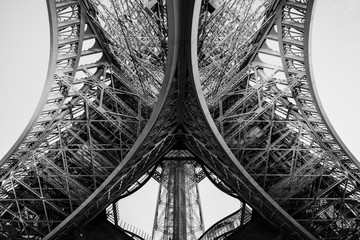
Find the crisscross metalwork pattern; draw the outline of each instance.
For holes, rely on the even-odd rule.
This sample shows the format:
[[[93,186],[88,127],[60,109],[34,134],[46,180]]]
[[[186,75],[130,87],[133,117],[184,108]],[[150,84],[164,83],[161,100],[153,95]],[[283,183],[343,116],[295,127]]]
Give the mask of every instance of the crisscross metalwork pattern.
[[[134,192],[152,176],[160,182],[158,163],[176,151],[184,151],[196,161],[197,182],[206,175],[222,190],[244,202],[282,233],[285,239],[355,239],[360,233],[360,179],[359,164],[333,132],[318,103],[312,84],[308,50],[313,0],[180,1],[76,0],[47,0],[51,25],[51,54],[47,81],[41,102],[29,126],[16,144],[0,162],[0,237],[7,239],[48,239],[73,238],[74,229],[85,224],[117,200]]]

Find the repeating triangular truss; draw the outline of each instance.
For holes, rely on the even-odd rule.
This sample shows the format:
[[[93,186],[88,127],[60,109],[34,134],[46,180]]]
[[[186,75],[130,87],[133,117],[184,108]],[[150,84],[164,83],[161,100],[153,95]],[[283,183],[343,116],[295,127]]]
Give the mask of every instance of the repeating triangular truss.
[[[245,1],[193,1],[49,0],[48,7],[51,20],[51,58],[44,96],[28,128],[15,145],[0,162],[0,236],[9,239],[69,239],[74,229],[85,224],[115,201],[134,192],[151,177],[160,180],[158,163],[173,150],[188,151],[202,168],[199,179],[207,175],[219,188],[249,205],[285,237],[296,239],[351,239],[360,234],[360,179],[359,164],[337,137],[324,117],[313,86],[308,53],[309,33],[313,4],[311,0]]]

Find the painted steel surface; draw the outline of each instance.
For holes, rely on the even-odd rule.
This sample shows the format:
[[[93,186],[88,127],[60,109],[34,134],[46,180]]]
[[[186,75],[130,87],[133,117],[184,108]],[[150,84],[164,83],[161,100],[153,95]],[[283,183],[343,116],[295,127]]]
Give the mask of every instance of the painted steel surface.
[[[52,56],[50,60],[46,93],[29,128],[1,162],[0,235],[6,238],[60,239],[71,238],[75,228],[85,224],[115,201],[134,192],[152,176],[156,177],[156,166],[173,149],[184,149],[192,153],[206,174],[219,188],[244,202],[281,232],[284,238],[299,239],[354,239],[360,232],[359,164],[336,137],[317,102],[317,97],[311,83],[311,66],[308,57],[313,0],[260,1],[253,6],[251,1],[125,1],[109,1],[108,5],[100,1],[54,1],[48,0],[48,5],[51,25]]]

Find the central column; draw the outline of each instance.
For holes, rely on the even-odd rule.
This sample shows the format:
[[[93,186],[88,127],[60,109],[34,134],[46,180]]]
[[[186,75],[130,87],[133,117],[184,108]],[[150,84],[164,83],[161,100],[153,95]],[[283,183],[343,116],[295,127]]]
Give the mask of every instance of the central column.
[[[164,160],[162,167],[159,190],[154,223],[152,240],[196,240],[203,234],[204,230],[198,186],[195,168],[195,163],[184,160]]]
[[[187,226],[186,217],[187,208],[186,203],[186,194],[187,194],[185,190],[186,189],[185,180],[185,166],[183,165],[179,165],[181,166],[174,167],[174,176],[170,176],[174,178],[174,235],[174,239],[184,240],[187,239],[187,234],[186,230]]]
[[[196,102],[196,91],[195,91],[192,61],[193,56],[196,52],[196,41],[192,42],[196,33],[192,30],[198,28],[198,18],[193,16],[200,13],[193,13],[196,5],[199,12],[201,0],[167,0],[168,31],[168,51],[165,74],[162,91],[160,97],[164,94],[168,94],[169,106],[174,107],[174,113],[176,117],[174,126],[177,144],[175,144],[175,149],[183,149],[183,134],[189,133],[188,129],[189,110],[184,106],[189,106],[189,102]],[[153,240],[194,240],[199,238],[203,231],[203,224],[197,183],[195,180],[195,168],[193,164],[188,164],[185,156],[177,156],[178,160],[168,161],[163,161],[158,200],[156,210],[153,233]],[[193,47],[195,52],[191,52]],[[195,43],[195,47],[191,45]]]

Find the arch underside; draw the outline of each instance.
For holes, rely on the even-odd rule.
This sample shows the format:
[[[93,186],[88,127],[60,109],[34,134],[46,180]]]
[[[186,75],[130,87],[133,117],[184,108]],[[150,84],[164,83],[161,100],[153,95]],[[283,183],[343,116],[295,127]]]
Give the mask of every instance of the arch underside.
[[[195,2],[195,13],[190,15],[182,14],[181,9],[192,12],[192,8],[178,1],[117,1],[115,11],[101,1],[48,1],[48,8],[53,13],[51,27],[57,33],[52,40],[57,47],[56,61],[50,63],[48,68],[53,68],[52,84],[42,111],[24,139],[10,155],[1,160],[0,234],[7,238],[26,237],[50,239],[69,237],[74,228],[85,224],[115,200],[128,195],[137,190],[154,174],[157,165],[169,151],[175,149],[186,150],[196,157],[222,189],[249,205],[286,237],[293,239],[348,239],[360,233],[359,167],[355,159],[351,159],[336,140],[321,116],[310,82],[307,53],[313,1],[301,0],[266,1],[256,10],[238,5],[232,0],[221,6],[220,1]]]

